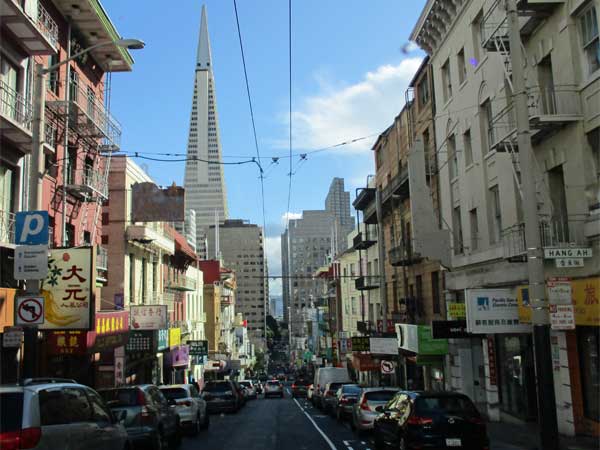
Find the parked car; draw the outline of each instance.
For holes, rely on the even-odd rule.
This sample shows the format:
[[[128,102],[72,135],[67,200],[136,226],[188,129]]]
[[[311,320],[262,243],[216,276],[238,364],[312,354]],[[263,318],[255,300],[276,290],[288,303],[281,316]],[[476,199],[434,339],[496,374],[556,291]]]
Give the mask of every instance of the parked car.
[[[149,384],[104,389],[100,389],[99,393],[112,411],[118,415],[123,415],[123,422],[130,440],[135,447],[158,449],[175,448],[179,446],[181,439],[179,417],[174,409],[170,407],[168,402],[157,386]]]
[[[18,385],[0,385],[0,448],[4,449],[73,450],[97,449],[102,450],[128,450],[130,446],[127,433],[122,423],[123,417],[114,415],[98,393],[89,387],[77,383],[72,380],[43,378],[45,379],[29,379]]]
[[[294,398],[301,397],[307,397],[308,387],[310,386],[310,382],[309,381],[305,379],[300,378],[295,380],[295,381],[291,386],[292,397]]]
[[[284,399],[284,392],[283,385],[280,381],[276,380],[270,380],[265,383],[265,389],[264,394],[265,398],[272,396],[277,396]]]
[[[375,448],[382,449],[387,447],[404,449],[411,448],[467,448],[473,450],[481,450],[489,448],[489,440],[487,435],[485,422],[473,403],[466,395],[448,392],[404,392],[400,391],[384,406],[379,406],[375,409],[380,413],[374,421],[374,432]]]
[[[336,397],[331,411],[334,416],[340,421],[351,417],[352,413],[352,408],[361,392],[361,387],[356,384],[345,384],[340,387],[336,393]]]
[[[314,390],[311,399],[315,407],[322,408],[322,399],[324,395],[325,387],[328,383],[336,382],[341,383],[352,383],[347,368],[329,367],[321,367],[316,370],[314,378]]]
[[[202,398],[206,401],[209,413],[222,412],[236,412],[242,407],[242,399],[239,391],[233,383],[233,381],[225,380],[224,380],[206,382],[202,391]]]
[[[255,389],[257,394],[261,394],[263,393],[263,389],[262,384],[260,381],[261,380],[255,379],[257,380],[253,380],[253,385]]]
[[[247,396],[246,389],[236,381],[232,381],[232,383],[237,391],[240,397],[241,402],[241,406],[245,406],[245,405],[247,401]]]
[[[334,411],[335,405],[337,402],[337,391],[346,383],[336,382],[326,384],[322,395],[321,402],[321,406],[323,411],[330,414]]]
[[[202,399],[196,387],[190,384],[160,386],[160,391],[166,398],[169,404],[175,407],[175,410],[179,417],[181,428],[190,432],[194,435],[197,435],[201,429],[208,429],[210,421],[206,401]]]
[[[398,388],[388,388],[375,387],[371,388],[363,388],[356,402],[352,408],[352,414],[350,422],[351,428],[359,431],[359,432],[373,429],[373,423],[378,414],[375,410],[378,406],[383,406],[389,402],[394,396],[398,392]]]
[[[257,392],[253,382],[250,380],[243,380],[239,381],[239,384],[246,389],[247,393],[247,398],[250,399],[256,399],[257,397]]]

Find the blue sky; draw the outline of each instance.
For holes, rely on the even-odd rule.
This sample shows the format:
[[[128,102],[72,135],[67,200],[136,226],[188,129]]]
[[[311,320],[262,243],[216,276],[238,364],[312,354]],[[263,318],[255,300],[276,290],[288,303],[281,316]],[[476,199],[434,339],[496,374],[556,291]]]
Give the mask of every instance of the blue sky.
[[[361,2],[354,0],[293,0],[293,102],[294,154],[381,132],[390,124],[403,105],[406,86],[417,68],[422,54],[418,51],[402,52],[425,1],[387,0]],[[201,2],[185,0],[175,2],[104,0],[103,4],[122,36],[140,38],[146,42],[146,48],[133,54],[136,61],[133,72],[113,75],[111,111],[123,126],[122,149],[127,151],[185,153],[190,111]],[[288,152],[288,33],[287,0],[237,0],[260,149],[263,156],[285,156]],[[232,0],[206,0],[224,161],[235,161],[234,155],[254,155],[255,151]],[[298,213],[304,209],[321,209],[332,176],[344,177],[353,198],[355,188],[364,185],[367,175],[375,171],[370,145],[375,141],[373,137],[351,145],[311,155],[298,167],[299,157],[293,157],[294,174],[290,212]],[[269,266],[271,273],[280,274],[278,235],[282,232],[287,203],[288,159],[270,167],[265,182]],[[225,166],[230,218],[246,219],[262,225],[259,181],[256,166]],[[159,184],[183,183],[184,163],[161,163],[138,160]],[[273,293],[280,291],[279,283],[272,283]],[[269,167],[270,161],[264,160],[263,167]]]

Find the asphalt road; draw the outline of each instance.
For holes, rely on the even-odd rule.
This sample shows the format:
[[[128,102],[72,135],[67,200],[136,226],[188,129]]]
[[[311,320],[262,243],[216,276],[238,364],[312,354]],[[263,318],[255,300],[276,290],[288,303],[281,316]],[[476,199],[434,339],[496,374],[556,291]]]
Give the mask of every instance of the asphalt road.
[[[284,399],[275,398],[265,399],[261,396],[256,400],[251,400],[238,413],[212,415],[209,429],[200,433],[197,437],[185,437],[180,450],[375,450],[368,437],[358,437],[350,428],[347,422],[341,423],[312,406],[306,399],[292,399],[287,387]],[[492,443],[491,450],[519,450],[520,447],[498,443]]]

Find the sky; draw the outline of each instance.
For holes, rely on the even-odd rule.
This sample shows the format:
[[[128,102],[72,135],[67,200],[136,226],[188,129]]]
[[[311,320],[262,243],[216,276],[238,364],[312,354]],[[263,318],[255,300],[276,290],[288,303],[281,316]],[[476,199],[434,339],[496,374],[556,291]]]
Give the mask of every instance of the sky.
[[[371,147],[377,135],[388,127],[404,105],[406,89],[424,54],[407,41],[425,1],[389,0],[360,1],[356,0],[292,0],[292,121],[293,147],[290,216],[297,217],[302,210],[322,208],[332,177],[343,177],[353,200],[356,188],[366,185],[367,175],[374,173],[374,163]],[[111,111],[123,127],[122,150],[128,152],[153,153],[185,153],[191,108],[195,60],[202,2],[189,0],[175,2],[104,0],[103,4],[122,37],[143,39],[146,43],[144,50],[132,51],[135,62],[133,72],[112,74]],[[270,274],[281,275],[280,236],[285,227],[289,177],[289,135],[288,2],[284,0],[238,0],[238,10],[260,151],[265,172],[266,246]],[[206,0],[223,156],[224,161],[236,161],[256,155],[235,18],[233,0]],[[244,219],[263,225],[258,167],[252,164],[224,168],[230,218]],[[137,159],[139,163],[159,185],[183,184],[184,162],[159,162]],[[367,136],[353,144],[311,154],[313,150]],[[270,281],[271,294],[281,294],[281,282]],[[270,157],[284,157],[275,164]],[[305,161],[298,155],[308,153]]]

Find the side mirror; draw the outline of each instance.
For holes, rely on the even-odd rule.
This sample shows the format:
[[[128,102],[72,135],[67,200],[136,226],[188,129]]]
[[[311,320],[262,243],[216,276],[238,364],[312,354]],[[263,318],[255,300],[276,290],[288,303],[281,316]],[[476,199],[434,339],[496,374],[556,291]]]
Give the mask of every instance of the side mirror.
[[[126,419],[127,415],[127,411],[126,410],[122,410],[124,411],[120,411],[118,414],[112,413],[116,423],[124,423]]]
[[[175,399],[168,399],[168,405],[173,406],[177,405],[176,404],[176,403]]]
[[[375,411],[380,413],[384,411],[384,407],[380,405],[381,406],[377,406],[375,409]]]

